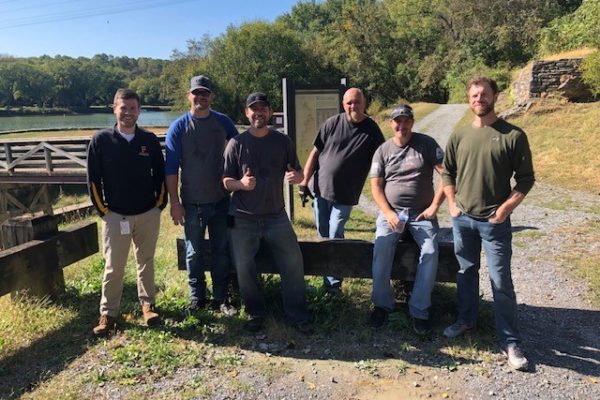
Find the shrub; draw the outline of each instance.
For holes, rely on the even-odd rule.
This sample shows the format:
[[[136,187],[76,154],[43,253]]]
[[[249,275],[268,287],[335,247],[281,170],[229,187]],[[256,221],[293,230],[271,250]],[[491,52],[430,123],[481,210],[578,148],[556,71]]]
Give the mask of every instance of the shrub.
[[[597,51],[588,56],[582,63],[580,68],[581,68],[583,74],[583,78],[584,82],[588,85],[592,93],[596,96],[600,96],[600,50]]]

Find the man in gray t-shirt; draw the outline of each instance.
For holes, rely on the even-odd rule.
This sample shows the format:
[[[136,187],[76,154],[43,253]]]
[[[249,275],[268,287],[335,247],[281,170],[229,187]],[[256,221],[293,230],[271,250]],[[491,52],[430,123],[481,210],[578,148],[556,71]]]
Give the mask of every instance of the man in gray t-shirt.
[[[397,243],[402,237],[405,231],[409,233],[420,248],[420,257],[413,289],[409,302],[409,311],[413,321],[413,328],[418,335],[425,335],[430,331],[428,310],[431,304],[431,295],[437,271],[438,259],[438,248],[437,235],[439,227],[436,218],[436,214],[445,197],[441,186],[433,193],[433,170],[442,173],[443,151],[434,139],[424,134],[413,132],[414,118],[412,108],[407,105],[398,105],[391,113],[390,123],[395,135],[378,148],[373,158],[370,174],[373,197],[380,210],[378,217],[373,257],[373,285],[372,300],[375,306],[370,318],[370,324],[374,327],[380,327],[386,322],[387,316],[394,308],[394,293],[390,283],[391,271]]]

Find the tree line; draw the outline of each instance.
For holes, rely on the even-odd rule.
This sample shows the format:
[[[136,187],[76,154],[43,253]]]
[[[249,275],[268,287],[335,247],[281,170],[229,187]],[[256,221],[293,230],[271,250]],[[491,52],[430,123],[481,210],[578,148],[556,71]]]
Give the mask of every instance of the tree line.
[[[273,22],[256,21],[229,27],[222,35],[188,40],[186,49],[174,51],[170,60],[161,60],[97,55],[91,58],[47,57],[20,59],[0,57],[0,106],[28,105],[78,107],[109,104],[116,87],[129,86],[139,92],[145,104],[166,104],[185,109],[185,96],[191,75],[202,74],[211,77],[215,85],[215,107],[241,121],[243,114],[243,100],[248,93],[257,90],[265,91],[273,100],[274,109],[281,109],[281,78],[286,77],[299,84],[335,83],[346,76],[351,84],[364,89],[372,104],[387,105],[401,98],[410,101],[454,102],[463,100],[465,80],[476,72],[492,75],[504,89],[510,83],[512,71],[546,52],[554,52],[582,46],[599,46],[600,1],[591,0],[319,0],[299,2]]]

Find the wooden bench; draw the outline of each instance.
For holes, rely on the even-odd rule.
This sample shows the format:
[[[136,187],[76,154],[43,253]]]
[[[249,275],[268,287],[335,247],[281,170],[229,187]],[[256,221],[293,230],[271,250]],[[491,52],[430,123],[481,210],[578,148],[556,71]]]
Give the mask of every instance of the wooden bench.
[[[47,296],[56,297],[64,291],[64,277],[62,268],[97,252],[99,248],[98,243],[98,234],[96,222],[82,222],[68,227],[63,231],[58,231],[56,219],[52,216],[44,215],[32,217],[21,216],[5,221],[2,225],[2,231],[3,241],[7,249],[0,252],[0,296],[19,290],[26,289],[30,294],[42,297]]]
[[[372,264],[373,242],[362,240],[334,239],[333,240],[311,241],[299,241],[304,261],[304,274],[316,276],[335,276],[349,278],[372,278]],[[419,250],[417,245],[411,241],[398,242],[391,279],[397,280],[414,281],[419,257]],[[441,282],[456,282],[456,274],[458,267],[453,248],[453,242],[439,242],[439,262],[436,281]],[[262,244],[257,256],[257,267],[261,273],[277,273],[277,269],[273,263],[266,244]],[[177,238],[178,270],[186,270],[185,259],[185,244],[183,239]],[[205,269],[209,270],[212,263],[209,244],[204,246],[205,253],[203,253]]]

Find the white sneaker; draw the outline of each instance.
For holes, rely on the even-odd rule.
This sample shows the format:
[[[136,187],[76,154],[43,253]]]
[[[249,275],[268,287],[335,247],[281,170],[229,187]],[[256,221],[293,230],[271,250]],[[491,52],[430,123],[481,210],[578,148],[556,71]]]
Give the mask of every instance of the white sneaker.
[[[503,354],[507,355],[508,361],[509,366],[515,370],[526,371],[528,368],[528,361],[523,352],[520,348],[516,343],[509,343],[506,347]]]

